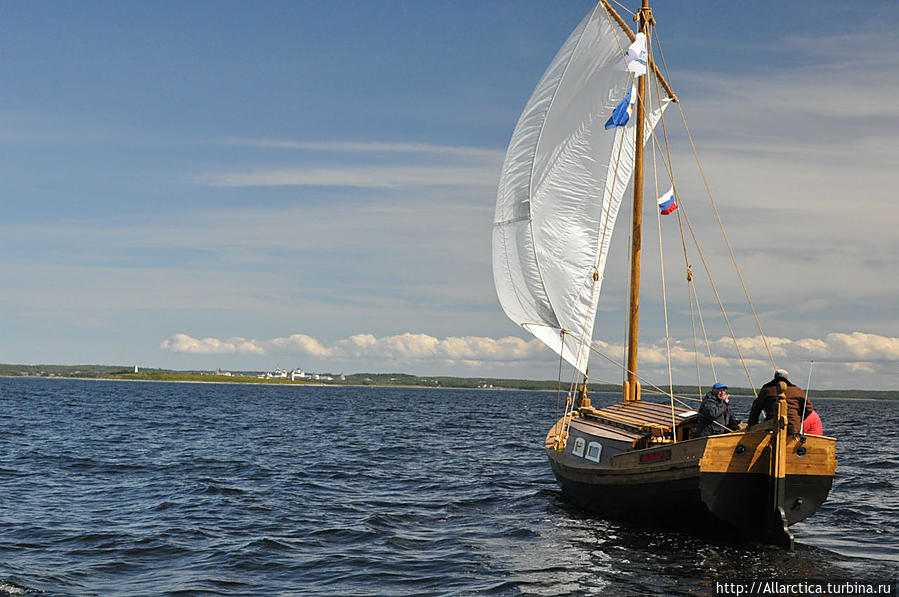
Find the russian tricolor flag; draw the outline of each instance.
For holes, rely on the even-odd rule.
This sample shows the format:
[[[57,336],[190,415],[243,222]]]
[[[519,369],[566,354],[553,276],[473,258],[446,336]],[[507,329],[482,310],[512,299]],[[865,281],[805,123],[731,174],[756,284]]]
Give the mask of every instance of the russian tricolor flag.
[[[628,94],[618,103],[611,116],[605,124],[605,129],[608,130],[620,126],[625,126],[634,110],[637,97],[637,91],[633,84]]]
[[[662,215],[667,215],[678,209],[678,206],[675,199],[673,188],[657,199],[660,211]]]

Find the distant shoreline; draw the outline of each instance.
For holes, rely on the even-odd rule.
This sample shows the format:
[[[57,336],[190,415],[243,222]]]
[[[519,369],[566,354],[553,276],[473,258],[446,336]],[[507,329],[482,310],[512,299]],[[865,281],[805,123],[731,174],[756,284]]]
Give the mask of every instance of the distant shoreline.
[[[329,381],[276,378],[265,379],[249,374],[225,376],[208,373],[163,370],[125,371],[123,367],[103,366],[47,366],[0,365],[0,378],[125,381],[138,382],[226,384],[235,385],[266,385],[300,387],[382,387],[436,389],[466,389],[558,392],[558,380],[525,380],[482,378],[422,377],[405,374],[374,374],[366,373],[347,375],[344,380],[334,379]],[[809,395],[812,400],[899,400],[899,391],[869,390],[820,390],[812,388]],[[620,392],[620,387],[606,384],[591,384],[589,390],[596,393],[607,393]],[[680,386],[673,387],[675,395],[696,396],[700,394],[695,386]],[[753,389],[734,387],[730,391],[735,397],[754,398]],[[668,394],[647,391],[643,394],[663,396]],[[40,369],[33,372],[22,369]]]
[[[197,384],[207,384],[214,385],[218,384],[241,385],[268,385],[320,387],[330,385],[319,382],[302,382],[272,383],[265,380],[251,381],[231,381],[209,380],[176,380],[154,379],[132,379],[116,377],[79,377],[57,376],[33,376],[11,375],[0,375],[0,378],[13,379],[40,379],[57,380],[80,381],[109,381],[143,383],[174,383]]]

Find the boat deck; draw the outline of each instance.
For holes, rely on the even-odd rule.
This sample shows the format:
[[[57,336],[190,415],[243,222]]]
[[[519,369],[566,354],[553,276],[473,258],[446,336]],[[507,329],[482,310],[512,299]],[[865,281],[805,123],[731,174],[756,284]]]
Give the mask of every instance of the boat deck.
[[[671,434],[673,421],[675,425],[685,420],[685,416],[693,412],[685,408],[674,406],[672,418],[672,405],[641,401],[621,402],[598,410],[592,407],[583,407],[579,409],[579,414],[589,419],[594,419],[621,429],[660,436],[664,434]]]

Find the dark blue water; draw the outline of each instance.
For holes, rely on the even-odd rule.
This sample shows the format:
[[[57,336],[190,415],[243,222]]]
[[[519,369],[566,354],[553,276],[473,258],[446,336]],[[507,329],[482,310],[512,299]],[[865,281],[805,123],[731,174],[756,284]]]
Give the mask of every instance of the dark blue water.
[[[838,435],[839,466],[833,492],[820,512],[794,528],[799,548],[791,553],[760,545],[718,543],[673,532],[654,532],[590,517],[563,502],[541,446],[557,406],[554,393],[370,388],[331,388],[19,379],[0,379],[0,480],[0,595],[475,595],[714,595],[716,581],[761,578],[882,580],[897,577],[899,514],[899,402],[815,400],[828,434]],[[611,398],[593,395],[594,403],[605,404]],[[744,418],[749,402],[739,402]]]

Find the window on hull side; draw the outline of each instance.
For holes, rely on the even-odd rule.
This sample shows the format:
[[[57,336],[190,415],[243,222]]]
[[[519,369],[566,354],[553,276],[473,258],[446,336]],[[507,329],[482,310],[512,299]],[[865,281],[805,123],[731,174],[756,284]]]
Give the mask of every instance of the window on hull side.
[[[576,438],[573,446],[572,453],[575,456],[579,457],[583,456],[585,444],[584,438]]]
[[[590,442],[587,448],[586,459],[598,463],[600,459],[602,449],[602,445],[597,442]]]

